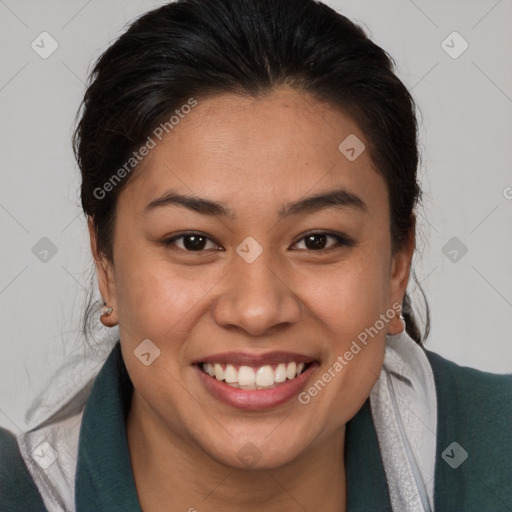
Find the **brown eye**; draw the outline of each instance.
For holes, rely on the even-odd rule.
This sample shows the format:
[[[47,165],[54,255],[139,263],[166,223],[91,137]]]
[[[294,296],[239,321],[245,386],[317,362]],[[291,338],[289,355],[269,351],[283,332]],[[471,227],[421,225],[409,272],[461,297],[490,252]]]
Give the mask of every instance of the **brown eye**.
[[[328,242],[328,235],[322,234],[312,234],[304,238],[305,246],[309,249],[317,250],[318,249],[325,249],[325,247]]]
[[[356,245],[353,240],[343,235],[323,232],[319,232],[307,234],[294,245],[304,242],[306,251],[315,252],[328,251],[345,246],[350,247]],[[177,235],[162,241],[164,246],[187,252],[203,252],[208,249],[215,249],[219,250],[219,246],[209,237],[201,233],[191,232]],[[210,241],[213,247],[206,247]],[[328,245],[329,239],[335,242]],[[181,240],[181,246],[177,243]]]
[[[186,234],[177,235],[173,237],[167,239],[162,242],[166,247],[170,247],[174,245],[179,249],[189,252],[201,252],[205,249],[208,242],[209,241],[213,243],[215,247],[217,247],[210,238],[200,233],[184,233]],[[179,240],[182,240],[182,245],[181,247],[175,243]]]
[[[354,244],[353,240],[341,235],[322,232],[315,233],[310,233],[298,241],[297,244],[303,241],[307,250],[314,251],[326,251],[344,246],[353,246]],[[329,238],[335,241],[335,243],[328,246],[326,246]]]

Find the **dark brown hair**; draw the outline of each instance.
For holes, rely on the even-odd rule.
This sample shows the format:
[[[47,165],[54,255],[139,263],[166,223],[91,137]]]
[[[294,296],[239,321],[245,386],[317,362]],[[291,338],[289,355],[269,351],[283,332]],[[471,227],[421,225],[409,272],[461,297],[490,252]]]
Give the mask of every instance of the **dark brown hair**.
[[[80,119],[74,134],[73,146],[82,177],[81,200],[84,213],[94,221],[99,251],[112,261],[112,245],[117,196],[135,173],[131,173],[99,199],[98,192],[144,143],[155,128],[192,97],[199,99],[225,92],[256,97],[266,94],[282,84],[310,94],[319,100],[329,102],[351,116],[367,137],[372,161],[387,183],[389,195],[391,244],[393,252],[400,250],[416,230],[414,209],[421,197],[421,189],[417,180],[418,152],[415,104],[407,89],[394,73],[394,62],[387,52],[372,42],[360,27],[324,4],[312,0],[179,0],[151,11],[138,18],[98,59],[89,77],[88,87],[78,115]],[[426,300],[426,327],[423,337],[413,312],[410,297],[406,294],[402,305],[408,333],[421,347],[430,330],[429,309]],[[84,316],[83,330],[86,338],[91,308],[91,295]],[[413,270],[412,274],[424,298],[424,294]]]

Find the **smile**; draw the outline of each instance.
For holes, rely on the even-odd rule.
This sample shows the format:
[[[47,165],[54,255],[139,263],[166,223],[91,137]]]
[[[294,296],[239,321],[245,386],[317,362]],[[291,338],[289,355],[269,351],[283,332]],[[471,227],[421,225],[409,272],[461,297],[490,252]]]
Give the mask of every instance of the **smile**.
[[[308,355],[290,351],[253,352],[245,351],[232,351],[220,353],[204,355],[192,361],[192,365],[204,389],[209,396],[223,403],[235,408],[254,411],[272,408],[290,401],[302,391],[312,376],[320,366],[320,361],[312,354]]]
[[[204,363],[200,364],[201,370],[205,373],[219,381],[224,382],[233,388],[249,390],[271,389],[282,384],[286,381],[295,379],[313,363],[309,363],[291,361],[287,363],[281,363],[273,365],[266,365],[255,367],[244,365],[239,365],[215,363]]]

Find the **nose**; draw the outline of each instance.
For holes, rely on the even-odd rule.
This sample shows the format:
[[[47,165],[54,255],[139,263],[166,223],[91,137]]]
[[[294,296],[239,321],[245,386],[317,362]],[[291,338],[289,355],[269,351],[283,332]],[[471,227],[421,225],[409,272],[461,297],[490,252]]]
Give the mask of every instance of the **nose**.
[[[216,322],[219,326],[231,329],[238,328],[253,336],[268,335],[275,330],[295,324],[300,318],[301,310],[300,301],[291,288],[290,279],[286,277],[276,264],[271,265],[266,255],[269,251],[264,251],[255,261],[249,263],[240,258],[235,260],[231,269],[222,281],[219,295],[213,306],[213,315]]]

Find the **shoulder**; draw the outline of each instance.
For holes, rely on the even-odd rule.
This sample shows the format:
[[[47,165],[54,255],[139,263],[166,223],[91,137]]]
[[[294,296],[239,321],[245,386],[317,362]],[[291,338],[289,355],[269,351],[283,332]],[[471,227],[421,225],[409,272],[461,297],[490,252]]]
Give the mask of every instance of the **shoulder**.
[[[74,479],[81,421],[83,414],[83,409],[80,413],[41,424],[25,432],[16,434],[0,426],[0,508],[2,512],[45,512],[49,509],[56,511],[72,510],[74,506]]]
[[[43,512],[47,510],[26,466],[20,451],[16,436],[10,431],[4,428],[0,427],[0,494],[3,512],[12,512],[24,510],[32,512]]]
[[[437,475],[436,488],[439,494],[448,495],[458,504],[465,503],[469,510],[512,510],[512,430],[512,374],[497,374],[459,365],[433,352],[425,350],[433,371],[436,388],[438,407],[437,431],[439,443],[437,447]]]
[[[459,365],[429,350],[424,350],[431,365],[438,389],[437,393],[442,396],[449,395],[455,400],[459,408],[458,412],[475,413],[479,411],[494,411],[498,413],[505,414],[508,419],[512,419],[512,373],[501,374],[493,373]]]

